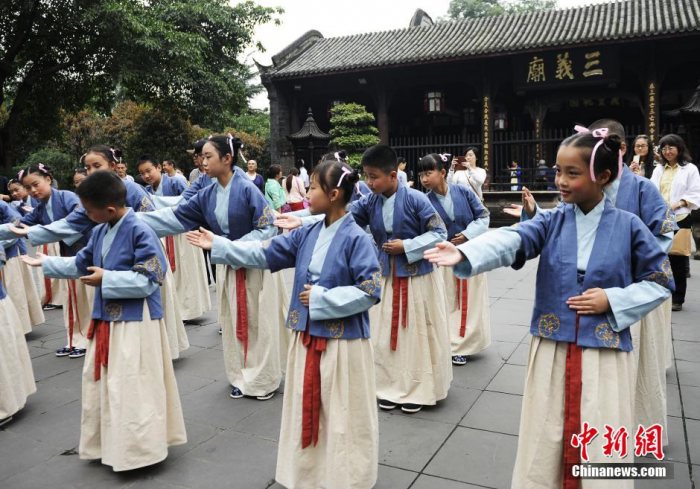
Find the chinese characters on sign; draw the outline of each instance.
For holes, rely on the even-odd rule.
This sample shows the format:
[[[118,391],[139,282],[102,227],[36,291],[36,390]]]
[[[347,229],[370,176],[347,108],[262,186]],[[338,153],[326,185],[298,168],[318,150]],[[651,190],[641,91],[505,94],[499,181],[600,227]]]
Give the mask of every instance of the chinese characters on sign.
[[[560,80],[567,78],[573,80],[574,76],[572,69],[572,62],[569,56],[569,52],[568,51],[562,54],[557,54],[557,65],[555,77]]]
[[[491,116],[491,109],[489,96],[483,96],[482,125],[483,131],[482,136],[483,144],[482,148],[483,154],[483,168],[488,171],[490,158],[490,138]]]
[[[583,76],[587,78],[594,76],[603,76],[603,70],[600,66],[600,51],[593,51],[585,54],[586,62],[584,66],[585,71],[583,72]]]
[[[658,423],[646,428],[639,424],[634,437],[634,457],[641,457],[652,454],[659,462],[664,459],[662,436],[662,427]],[[617,430],[606,424],[604,427],[602,452],[605,457],[612,457],[615,453],[621,460],[628,456],[628,442],[629,434],[624,426]],[[599,434],[599,430],[584,422],[580,433],[572,435],[570,442],[571,446],[580,449],[580,457],[582,462],[589,462],[588,446]]]
[[[657,111],[656,84],[652,81],[648,86],[647,92],[648,96],[647,127],[648,131],[647,133],[652,144],[656,144],[657,124]]]
[[[545,73],[544,68],[544,62],[542,58],[538,58],[538,57],[534,55],[532,60],[529,64],[528,78],[527,79],[528,83],[532,82],[533,83],[542,82],[546,81]]]
[[[617,61],[618,55],[617,48],[607,46],[605,50],[591,48],[585,49],[581,48],[547,52],[524,56],[514,63],[516,70],[516,83],[520,89],[531,89],[551,87],[566,85],[600,83],[613,83],[618,81],[619,69]]]

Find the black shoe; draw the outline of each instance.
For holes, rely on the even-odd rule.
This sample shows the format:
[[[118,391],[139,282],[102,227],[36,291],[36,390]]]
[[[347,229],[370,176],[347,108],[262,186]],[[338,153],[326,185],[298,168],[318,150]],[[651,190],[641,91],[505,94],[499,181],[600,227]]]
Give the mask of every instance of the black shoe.
[[[387,400],[379,400],[379,405],[380,409],[388,411],[388,410],[392,410],[397,407],[397,404]]]
[[[241,390],[234,386],[232,386],[232,391],[231,389],[230,397],[234,399],[239,399],[243,397],[245,397],[244,396]]]
[[[455,355],[457,356],[452,356],[452,364],[456,366],[462,366],[466,364],[467,362],[467,357],[463,355]]]
[[[682,304],[680,303],[672,303],[672,311],[682,311]]]
[[[413,414],[418,412],[422,410],[423,405],[413,404],[403,404],[401,408],[402,412],[410,414]]]
[[[48,303],[44,305],[43,305],[42,309],[45,311],[54,310],[59,308],[61,306]]]
[[[0,427],[1,427],[7,424],[13,420],[13,416],[11,416],[1,419],[0,420]]]

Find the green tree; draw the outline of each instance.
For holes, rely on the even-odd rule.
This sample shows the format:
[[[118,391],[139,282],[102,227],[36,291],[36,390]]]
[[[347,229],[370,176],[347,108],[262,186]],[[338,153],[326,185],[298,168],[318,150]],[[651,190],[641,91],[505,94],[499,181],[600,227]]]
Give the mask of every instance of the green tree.
[[[233,5],[226,0],[39,0],[4,0],[0,6],[0,165],[5,167],[60,130],[60,109],[75,111],[88,106],[106,114],[116,101],[130,99],[166,110],[181,109],[197,124],[223,127],[227,115],[247,108],[247,98],[260,88],[251,84],[252,74],[251,68],[239,60],[241,54],[252,43],[254,26],[273,20],[282,10],[260,6],[249,0]]]
[[[15,175],[19,170],[28,166],[34,166],[41,163],[51,168],[54,177],[62,188],[72,188],[72,179],[77,162],[72,156],[57,149],[47,147],[39,150],[33,153],[25,160],[23,164],[15,167],[14,170]]]
[[[557,0],[552,0],[451,0],[448,10],[449,18],[455,20],[497,15],[508,13],[519,13],[553,9],[557,7]]]
[[[349,162],[354,166],[359,166],[362,152],[367,148],[379,142],[379,132],[375,124],[374,114],[368,112],[364,106],[356,103],[342,103],[334,106],[331,110],[330,128],[331,146],[346,150]]]

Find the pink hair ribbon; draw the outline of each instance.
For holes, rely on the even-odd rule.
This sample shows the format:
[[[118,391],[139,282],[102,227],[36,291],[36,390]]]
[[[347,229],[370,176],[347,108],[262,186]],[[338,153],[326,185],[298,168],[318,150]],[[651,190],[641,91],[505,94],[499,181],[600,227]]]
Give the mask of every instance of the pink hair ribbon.
[[[595,138],[599,139],[593,148],[591,155],[589,166],[591,179],[594,181],[596,180],[594,167],[595,157],[597,151],[607,138],[609,132],[608,128],[603,128],[595,129],[592,131],[585,127],[577,124],[574,128],[577,133],[590,133]],[[618,150],[618,172],[617,176],[620,177],[623,169],[623,160],[622,151]]]

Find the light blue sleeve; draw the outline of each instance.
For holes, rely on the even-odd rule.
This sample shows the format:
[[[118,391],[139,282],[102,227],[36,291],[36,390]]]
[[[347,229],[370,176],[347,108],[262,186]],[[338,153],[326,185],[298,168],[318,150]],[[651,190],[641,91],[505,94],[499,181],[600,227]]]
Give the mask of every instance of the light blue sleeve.
[[[524,222],[530,220],[530,218],[526,212],[525,213],[524,205],[521,211],[521,215],[520,222]],[[540,206],[536,203],[535,216],[543,211]]]
[[[311,216],[311,211],[307,208],[303,209],[301,209],[297,211],[293,211],[285,213],[283,214],[287,215],[296,216],[302,218]]]
[[[519,234],[512,228],[501,228],[482,235],[473,240],[458,246],[457,249],[464,255],[465,259],[454,267],[454,274],[460,278],[468,278],[498,268],[512,265],[515,261],[517,252],[520,248],[522,239]]]
[[[268,265],[265,255],[262,241],[232,241],[220,236],[215,236],[211,252],[211,264],[225,264],[237,268],[252,268],[267,269]]]
[[[49,278],[70,279],[77,278],[82,275],[77,268],[75,257],[47,257],[42,263],[42,270],[44,275]]]
[[[656,241],[664,252],[664,253],[668,254],[668,252],[671,248],[673,242],[674,234],[671,230],[671,232],[664,234],[660,236],[655,236]]]
[[[237,241],[264,241],[272,238],[277,235],[277,228],[273,224],[262,229],[254,229],[248,233],[238,239]]]
[[[12,225],[9,223],[4,224],[0,225],[0,240],[8,240],[13,239],[18,237],[8,229]]]
[[[304,226],[314,224],[324,219],[325,219],[325,214],[323,214],[311,215],[310,212],[308,216],[301,217],[302,224],[300,225]],[[301,211],[296,211],[299,212],[303,212]]]
[[[175,207],[185,199],[181,195],[175,196],[169,196],[151,195],[154,205],[156,209],[161,209],[171,207]]]
[[[165,208],[154,211],[148,212],[138,212],[134,214],[152,228],[159,237],[181,234],[187,231],[174,214],[173,208]]]
[[[328,289],[318,285],[312,286],[309,304],[310,318],[315,321],[322,320],[328,320],[346,317],[360,313],[365,311],[377,303],[377,299],[370,296],[355,286],[341,286]]]
[[[437,244],[445,240],[445,236],[435,231],[427,231],[427,232],[415,238],[403,240],[404,251],[407,257],[408,263],[414,263],[420,261],[423,257],[424,252],[432,248]]]
[[[135,272],[131,270],[123,271],[115,271],[105,270],[100,287],[103,299],[136,299],[148,297],[158,289],[159,284],[150,280],[143,274]]]
[[[671,294],[670,290],[656,283],[649,281],[642,281],[623,288],[608,288],[604,289],[610,305],[610,310],[607,314],[608,319],[613,330],[619,332],[629,327],[640,320],[652,310],[656,308],[668,298]]]
[[[32,226],[29,230],[28,238],[32,246],[37,246],[60,241],[64,241],[66,244],[71,245],[75,243],[83,237],[82,233],[76,232],[68,223],[65,218],[53,222],[47,225],[40,225]]]
[[[472,221],[462,233],[467,239],[471,240],[487,232],[490,224],[490,215],[488,211],[485,211],[480,217]]]
[[[1,246],[6,249],[14,245],[18,240],[18,238],[13,238],[15,239],[6,239],[0,240],[0,246]]]

